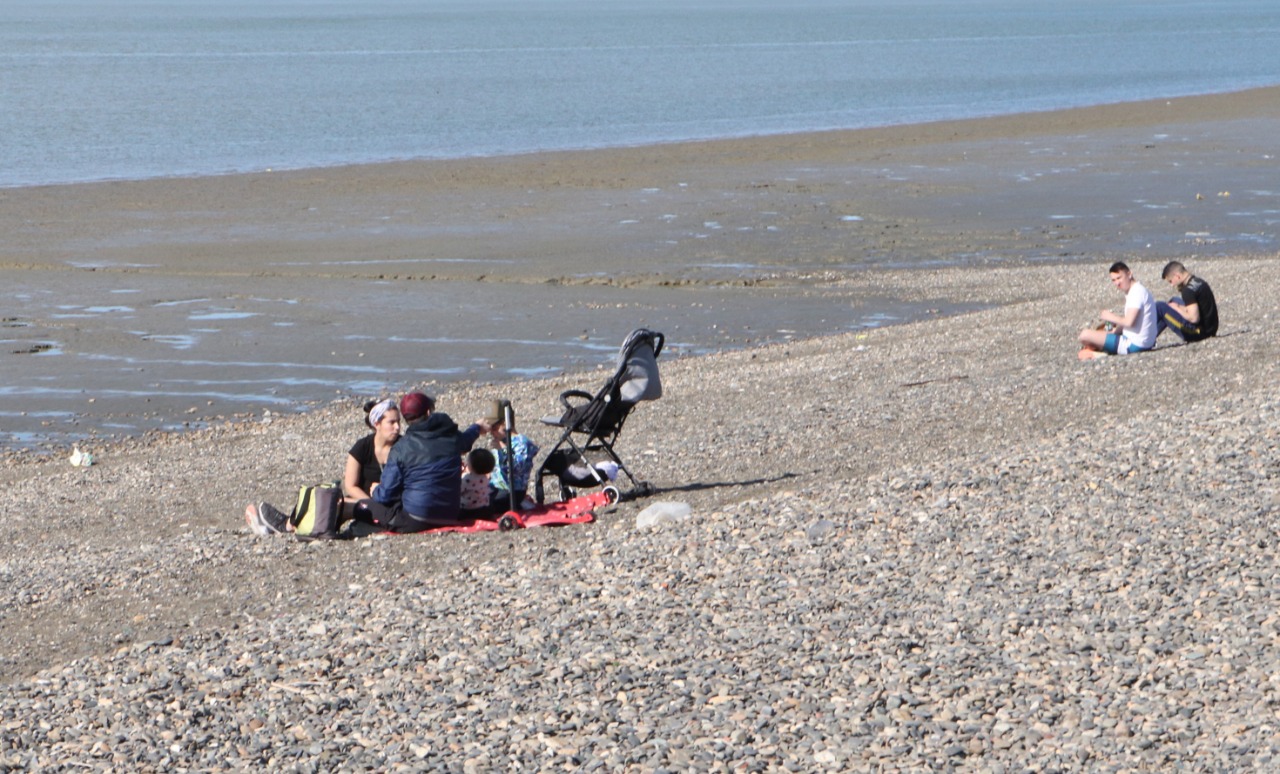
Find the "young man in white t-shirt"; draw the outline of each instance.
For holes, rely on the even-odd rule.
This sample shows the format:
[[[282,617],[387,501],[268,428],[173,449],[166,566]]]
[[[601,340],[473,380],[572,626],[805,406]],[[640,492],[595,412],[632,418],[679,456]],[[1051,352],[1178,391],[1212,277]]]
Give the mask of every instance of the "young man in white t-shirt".
[[[1081,349],[1078,354],[1080,360],[1088,360],[1108,354],[1127,354],[1149,350],[1154,346],[1158,332],[1155,300],[1150,292],[1133,277],[1132,273],[1124,262],[1116,262],[1108,269],[1112,284],[1125,295],[1125,305],[1122,316],[1104,308],[1100,314],[1101,319],[1112,326],[1111,331],[1095,328],[1086,329],[1079,334]]]

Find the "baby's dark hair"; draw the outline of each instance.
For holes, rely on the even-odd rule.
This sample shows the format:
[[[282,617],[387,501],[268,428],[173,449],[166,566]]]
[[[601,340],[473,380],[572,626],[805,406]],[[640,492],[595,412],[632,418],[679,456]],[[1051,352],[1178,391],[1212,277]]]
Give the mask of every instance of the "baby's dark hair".
[[[487,450],[481,448],[471,450],[467,456],[467,464],[471,472],[482,475],[486,475],[492,472],[495,467],[495,459],[493,454]]]

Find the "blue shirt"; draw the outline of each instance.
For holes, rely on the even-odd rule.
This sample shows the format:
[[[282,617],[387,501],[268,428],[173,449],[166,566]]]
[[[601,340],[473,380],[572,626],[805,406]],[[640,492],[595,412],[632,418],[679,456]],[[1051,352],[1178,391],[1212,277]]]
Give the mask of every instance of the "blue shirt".
[[[540,448],[525,436],[517,434],[510,439],[513,453],[515,490],[519,492],[527,491],[533,465],[533,460]],[[507,463],[507,449],[505,443],[495,450],[496,462],[495,469],[490,475],[490,483],[493,488],[504,491],[509,489],[506,481]]]

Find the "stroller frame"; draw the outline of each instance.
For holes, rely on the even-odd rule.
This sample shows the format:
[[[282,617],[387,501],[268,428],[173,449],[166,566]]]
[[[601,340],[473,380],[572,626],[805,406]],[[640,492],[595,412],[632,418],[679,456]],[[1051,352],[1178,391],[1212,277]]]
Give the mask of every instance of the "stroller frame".
[[[638,327],[628,335],[619,351],[615,372],[594,395],[582,390],[566,390],[558,396],[565,412],[559,417],[544,417],[541,421],[547,425],[562,428],[562,435],[545,457],[536,474],[535,499],[541,505],[544,501],[544,477],[558,474],[548,468],[547,464],[569,449],[584,462],[598,486],[610,484],[591,463],[588,453],[603,454],[613,461],[630,482],[632,488],[620,495],[626,499],[651,494],[652,486],[634,476],[615,450],[616,442],[636,404],[642,401],[658,399],[661,395],[661,385],[656,361],[665,343],[664,334]],[[562,497],[572,492],[560,481]],[[581,440],[575,439],[575,435],[586,437]]]

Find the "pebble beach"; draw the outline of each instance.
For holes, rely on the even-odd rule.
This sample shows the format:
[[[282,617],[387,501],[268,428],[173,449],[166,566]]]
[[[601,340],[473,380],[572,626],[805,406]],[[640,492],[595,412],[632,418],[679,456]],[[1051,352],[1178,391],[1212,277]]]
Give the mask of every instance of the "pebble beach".
[[[50,458],[13,460],[5,469],[10,533],[2,560],[0,768],[133,771],[852,770],[1258,770],[1276,765],[1276,673],[1280,412],[1275,389],[1280,341],[1268,283],[1276,258],[1217,259],[1205,267],[1224,315],[1219,339],[1085,364],[1075,361],[1074,332],[1114,298],[1103,267],[1028,267],[875,274],[874,280],[929,297],[947,292],[992,303],[985,312],[664,363],[664,399],[636,410],[619,451],[659,493],[602,510],[591,525],[496,534],[425,536],[319,543],[250,536],[238,514],[249,498],[286,500],[293,485],[321,477],[359,428],[357,403],[341,401],[311,414],[123,442],[88,469]],[[603,379],[603,370],[519,383],[450,385],[439,405],[461,420],[479,414],[498,390],[533,417],[563,389]],[[689,503],[688,519],[637,531],[635,516],[655,500]],[[1135,274],[1153,287],[1160,265],[1134,263]]]
[[[1274,192],[1258,183],[1274,173],[1280,89],[1253,92],[913,127],[493,159],[5,190],[0,218],[7,234],[0,279],[87,295],[121,281],[161,309],[202,292],[236,312],[256,295],[299,293],[298,336],[273,335],[275,317],[245,315],[245,330],[207,344],[212,369],[262,342],[313,363],[348,362],[328,327],[353,283],[392,283],[396,293],[525,297],[539,321],[586,309],[602,322],[580,336],[600,357],[529,379],[412,380],[461,424],[480,417],[495,397],[513,401],[520,430],[548,449],[556,436],[540,424],[564,389],[596,389],[611,371],[608,351],[655,306],[599,302],[601,289],[663,295],[700,309],[709,287],[737,326],[710,355],[673,345],[661,358],[664,398],[634,411],[617,450],[655,494],[597,510],[595,522],[562,528],[308,543],[249,534],[243,507],[263,499],[288,509],[300,486],[337,478],[345,450],[362,434],[361,395],[343,394],[304,413],[158,398],[146,412],[198,417],[190,430],[89,437],[92,466],[72,467],[68,449],[7,450],[0,459],[8,538],[0,544],[0,771],[1197,771],[1268,770],[1278,767],[1280,429]],[[1123,259],[1159,299],[1172,295],[1159,272],[1175,256],[1214,288],[1223,321],[1218,338],[1187,346],[1165,334],[1154,352],[1078,363],[1076,332],[1122,302],[1105,269]],[[789,335],[767,308],[816,300],[855,313],[870,299],[917,309],[910,322],[819,336]],[[54,331],[69,351],[132,353],[132,331],[33,315],[24,331]],[[19,408],[56,400],[111,419],[142,410],[128,383],[110,398],[29,395]],[[640,529],[636,517],[658,502],[688,505],[688,517]],[[497,276],[440,256],[487,260],[519,253],[523,260]],[[191,367],[178,361],[171,376],[126,377],[167,387]],[[385,232],[367,225],[389,211],[409,224]],[[573,274],[586,259],[605,264],[598,277]],[[145,239],[121,213],[146,213]],[[14,350],[8,374],[40,354]]]

